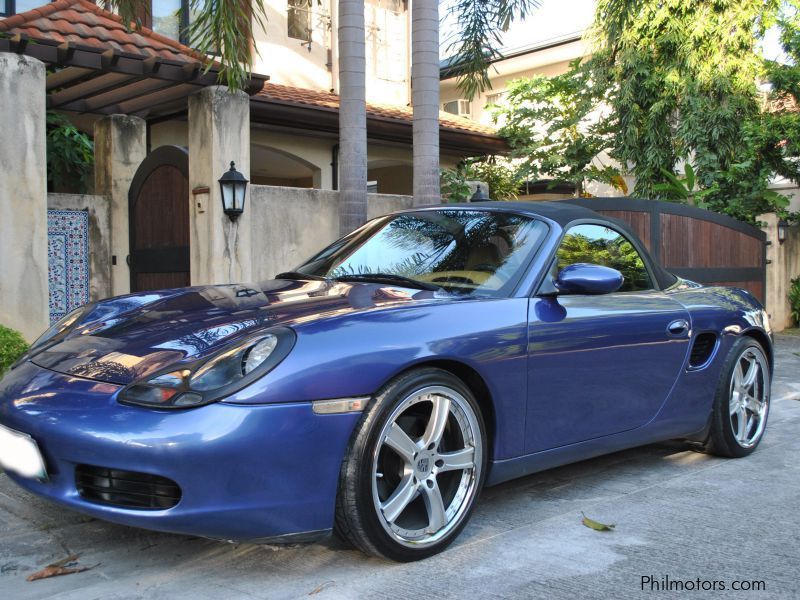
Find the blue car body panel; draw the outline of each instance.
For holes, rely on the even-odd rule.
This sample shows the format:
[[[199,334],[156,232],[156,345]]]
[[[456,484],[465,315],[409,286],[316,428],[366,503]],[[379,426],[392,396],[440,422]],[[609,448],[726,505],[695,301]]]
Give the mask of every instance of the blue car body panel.
[[[274,405],[234,405],[220,402],[188,411],[149,410],[117,404],[116,395],[121,387],[51,372],[29,363],[14,370],[1,386],[0,424],[29,433],[37,441],[45,457],[49,478],[46,482],[10,475],[16,482],[27,489],[83,513],[122,524],[223,539],[258,539],[302,532],[327,530],[331,528],[340,463],[359,414],[315,415],[309,402]],[[170,510],[138,510],[98,504],[83,499],[76,490],[74,469],[79,464],[98,465],[168,477],[182,486],[182,500]]]
[[[569,219],[540,215],[551,229],[515,290],[508,298],[467,297],[381,284],[280,279],[257,285],[209,286],[135,294],[96,303],[74,330],[11,370],[0,383],[0,424],[30,434],[42,448],[50,476],[47,482],[12,477],[28,490],[85,513],[123,524],[223,539],[264,539],[332,528],[340,466],[360,413],[318,415],[312,409],[312,401],[373,395],[396,375],[421,364],[434,364],[480,380],[491,443],[488,484],[624,448],[676,437],[703,436],[724,358],[737,336],[754,335],[772,352],[763,309],[746,291],[705,287],[679,280],[665,289],[594,296],[535,296]],[[169,366],[195,361],[251,333],[276,325],[292,327],[297,337],[290,355],[261,379],[216,403],[188,410],[160,410],[119,404],[117,397],[124,386]],[[180,484],[183,499],[171,509],[143,511],[99,504],[82,498],[76,489],[74,470],[79,463],[165,476]],[[717,335],[717,344],[707,363],[693,369],[688,362],[692,338],[703,331]],[[686,332],[671,333],[669,327],[683,320]],[[522,210],[509,205],[498,210]]]

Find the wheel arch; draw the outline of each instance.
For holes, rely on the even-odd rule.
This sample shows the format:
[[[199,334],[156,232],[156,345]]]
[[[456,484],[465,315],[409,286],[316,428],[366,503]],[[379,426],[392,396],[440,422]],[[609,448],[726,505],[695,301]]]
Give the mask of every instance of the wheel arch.
[[[772,342],[767,333],[760,329],[756,328],[752,328],[742,332],[742,337],[749,337],[756,340],[763,348],[767,355],[767,359],[770,367],[770,372],[774,372],[774,360]]]

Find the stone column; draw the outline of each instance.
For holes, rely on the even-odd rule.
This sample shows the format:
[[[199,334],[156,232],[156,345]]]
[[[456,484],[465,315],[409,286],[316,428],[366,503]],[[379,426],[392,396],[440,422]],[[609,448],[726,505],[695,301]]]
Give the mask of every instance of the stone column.
[[[128,195],[133,178],[139,166],[146,156],[146,122],[138,117],[117,114],[101,118],[94,124],[95,164],[95,193],[109,198],[111,217],[111,253],[117,262],[111,266],[111,291],[114,296],[130,293],[130,272],[126,259],[130,252],[129,237],[129,204]]]
[[[190,226],[190,264],[192,285],[247,282],[252,278],[251,234],[253,209],[249,189],[245,200],[244,212],[234,223],[224,214],[218,180],[234,160],[237,170],[250,180],[250,116],[248,95],[241,91],[232,93],[225,86],[210,86],[189,97],[188,113],[189,129],[189,177],[190,191],[208,187],[208,194],[203,194],[205,201],[200,204],[191,201]]]
[[[0,130],[3,140],[0,144],[0,324],[18,330],[30,343],[49,326],[47,206],[45,118],[46,104],[45,65],[37,59],[11,53],[0,53]]]

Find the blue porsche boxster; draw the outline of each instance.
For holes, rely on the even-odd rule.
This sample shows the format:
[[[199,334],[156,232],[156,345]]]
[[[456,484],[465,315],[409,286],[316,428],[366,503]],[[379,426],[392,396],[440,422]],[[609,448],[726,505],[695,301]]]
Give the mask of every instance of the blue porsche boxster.
[[[625,224],[565,203],[481,203],[420,208],[374,219],[292,270],[260,284],[206,286],[139,293],[92,303],[74,311],[47,331],[0,381],[0,464],[14,481],[31,492],[77,511],[121,524],[227,540],[295,541],[313,539],[333,530],[363,552],[401,561],[421,559],[444,549],[466,525],[482,487],[608,452],[669,439],[684,439],[717,455],[740,458],[754,451],[764,434],[769,408],[773,348],[766,314],[756,298],[739,289],[702,286],[676,277],[655,263]]]

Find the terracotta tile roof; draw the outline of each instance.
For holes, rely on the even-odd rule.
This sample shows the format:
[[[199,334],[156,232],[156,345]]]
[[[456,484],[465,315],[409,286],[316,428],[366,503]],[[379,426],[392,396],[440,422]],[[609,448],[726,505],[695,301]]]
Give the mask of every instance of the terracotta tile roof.
[[[277,102],[298,105],[304,105],[338,112],[339,104],[339,95],[326,91],[319,91],[276,84],[268,83],[251,99],[256,101]],[[461,130],[472,133],[497,137],[497,131],[491,127],[480,124],[465,118],[456,116],[445,112],[440,112],[439,120],[441,127],[454,130]],[[412,107],[383,104],[367,103],[367,116],[373,118],[379,118],[411,122],[413,115]]]
[[[20,34],[33,40],[46,40],[60,43],[69,42],[78,47],[103,51],[113,48],[122,53],[138,57],[156,57],[178,63],[206,62],[206,58],[186,46],[146,28],[126,30],[120,17],[101,8],[89,0],[58,0],[43,5],[38,8],[0,20],[0,32]]]

